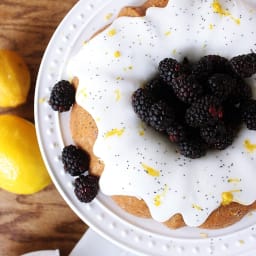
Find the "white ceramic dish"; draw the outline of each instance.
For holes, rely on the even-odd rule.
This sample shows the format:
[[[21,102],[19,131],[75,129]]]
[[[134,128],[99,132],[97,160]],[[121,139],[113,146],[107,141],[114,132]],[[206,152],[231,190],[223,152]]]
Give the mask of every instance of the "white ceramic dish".
[[[251,251],[256,249],[256,214],[252,213],[241,221],[231,227],[219,230],[205,230],[187,227],[177,230],[171,230],[162,225],[151,220],[146,220],[129,215],[121,210],[107,197],[100,193],[91,204],[82,204],[76,198],[73,192],[73,178],[64,172],[60,157],[63,146],[72,143],[69,128],[69,113],[58,114],[52,111],[47,102],[53,85],[61,79],[69,79],[64,71],[68,60],[87,38],[100,28],[112,21],[121,7],[134,4],[138,5],[144,2],[143,0],[83,0],[78,2],[65,18],[55,32],[47,48],[39,71],[35,95],[35,118],[37,133],[41,151],[46,165],[54,183],[61,194],[68,204],[81,219],[89,225],[97,232],[114,243],[135,253],[145,255],[241,255],[250,255]]]

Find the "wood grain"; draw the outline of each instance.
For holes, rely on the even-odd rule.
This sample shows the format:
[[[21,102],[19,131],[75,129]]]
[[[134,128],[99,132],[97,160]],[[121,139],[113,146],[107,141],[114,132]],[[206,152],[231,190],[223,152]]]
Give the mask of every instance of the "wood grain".
[[[22,0],[0,0],[0,48],[5,48],[17,51],[23,56],[31,71],[32,79],[32,87],[26,104],[15,109],[5,110],[0,111],[7,111],[21,114],[30,120],[33,120],[33,103],[34,87],[39,66],[45,49],[49,41],[57,26],[69,10],[77,1],[73,0],[64,1],[58,0],[28,0],[30,1]]]
[[[0,190],[0,255],[11,256],[16,256],[28,252],[36,250],[54,249],[59,248],[61,252],[61,256],[68,254],[88,227],[72,212],[52,184],[44,190],[38,193],[27,196],[16,195]],[[31,121],[34,121],[34,115],[33,106],[35,83],[40,63],[46,47],[53,33],[60,22],[70,9],[78,1],[74,0],[65,1],[61,0],[0,0],[0,48],[15,50],[23,56],[30,69],[32,81],[31,88],[26,104],[12,109],[0,109],[0,114],[9,112],[19,115]]]
[[[14,256],[29,252],[38,250],[55,249],[59,248],[62,255],[67,255],[78,241],[87,228],[69,208],[57,192],[52,184],[43,191],[29,196],[15,195],[4,191],[0,191],[1,200],[0,215],[0,255]]]

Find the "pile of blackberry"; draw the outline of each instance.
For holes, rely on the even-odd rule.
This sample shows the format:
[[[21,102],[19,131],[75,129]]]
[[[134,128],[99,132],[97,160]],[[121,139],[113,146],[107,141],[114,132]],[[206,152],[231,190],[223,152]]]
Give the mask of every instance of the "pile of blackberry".
[[[256,74],[256,53],[250,53],[236,56],[230,59],[217,55],[208,55],[204,56],[195,63],[191,63],[186,57],[181,63],[172,58],[165,58],[159,63],[158,70],[158,74],[141,88],[137,89],[133,94],[131,99],[133,108],[138,117],[149,126],[157,131],[166,135],[170,141],[176,145],[179,152],[186,157],[194,159],[204,156],[208,150],[222,150],[231,145],[243,123],[249,129],[256,130],[256,101],[252,97],[252,88],[244,79]]]
[[[87,152],[84,151],[80,148],[76,146],[71,144],[63,148],[61,157],[64,168],[65,171],[72,176],[76,176],[74,182],[74,192],[76,196],[81,202],[88,203],[92,201],[96,196],[98,192],[99,188],[98,180],[99,182],[99,177],[95,176],[91,174],[88,174],[89,170],[90,158]]]
[[[61,158],[63,165],[64,169],[68,174],[72,176],[76,176],[73,183],[74,187],[74,192],[77,198],[82,202],[88,203],[92,201],[96,196],[98,192],[99,188],[99,177],[89,174],[89,170],[90,158],[89,154],[78,147],[74,145],[68,145],[63,148]],[[60,113],[69,111],[75,102],[75,88],[73,84],[66,80],[61,80],[56,83],[52,88],[49,100],[49,104],[54,111],[58,111]]]

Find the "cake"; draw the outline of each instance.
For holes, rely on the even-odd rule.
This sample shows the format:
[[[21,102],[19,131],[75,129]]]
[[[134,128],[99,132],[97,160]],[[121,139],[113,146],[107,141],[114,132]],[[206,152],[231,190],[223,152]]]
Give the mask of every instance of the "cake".
[[[254,165],[256,160],[253,148],[247,145],[255,143],[255,132],[242,129],[233,144],[226,150],[208,153],[204,158],[191,160],[180,156],[176,151],[162,136],[157,134],[142,123],[135,114],[131,105],[131,94],[156,74],[158,63],[167,56],[182,60],[185,56],[194,61],[205,54],[219,54],[227,58],[252,51],[255,47],[256,36],[254,29],[256,25],[255,10],[248,5],[233,1],[204,1],[199,8],[194,1],[180,0],[165,1],[149,0],[141,7],[129,7],[121,10],[119,17],[110,25],[92,37],[70,61],[67,67],[68,73],[77,86],[76,101],[72,109],[70,122],[71,132],[75,143],[91,155],[90,173],[100,176],[100,188],[103,193],[111,197],[123,210],[140,217],[151,218],[172,228],[177,228],[185,225],[194,227],[213,228],[221,228],[235,223],[248,213],[256,208],[256,192],[252,182],[256,177]],[[255,81],[253,77],[247,80],[254,87]]]

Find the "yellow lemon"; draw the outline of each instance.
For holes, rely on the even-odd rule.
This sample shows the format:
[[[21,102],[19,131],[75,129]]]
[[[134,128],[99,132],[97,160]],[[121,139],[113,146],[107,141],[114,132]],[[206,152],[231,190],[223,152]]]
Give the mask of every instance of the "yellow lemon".
[[[17,53],[13,51],[1,49],[0,52],[0,107],[15,107],[25,102],[30,88],[31,79],[30,74],[28,67],[21,56]]]
[[[51,181],[42,159],[37,141],[34,124],[22,118],[12,115],[6,114],[4,115],[0,115],[0,188],[18,194],[31,194],[39,191],[49,185]]]

